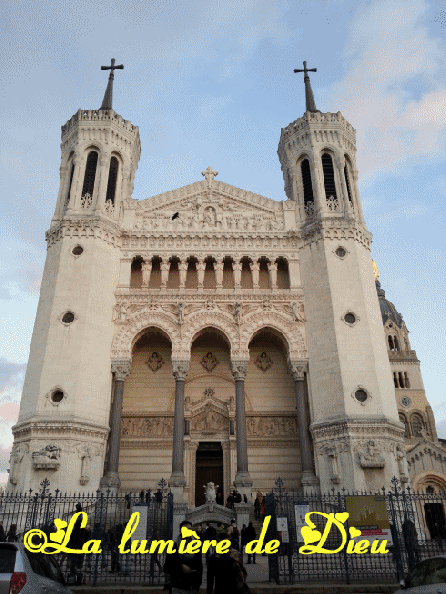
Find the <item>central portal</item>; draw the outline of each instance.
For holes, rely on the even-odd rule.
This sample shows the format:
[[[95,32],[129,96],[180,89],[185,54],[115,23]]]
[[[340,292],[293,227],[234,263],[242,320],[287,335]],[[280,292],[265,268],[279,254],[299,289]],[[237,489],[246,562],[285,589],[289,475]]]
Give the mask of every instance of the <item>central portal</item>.
[[[220,498],[217,495],[217,503],[223,506],[223,451],[221,442],[199,442],[196,454],[196,473],[195,496],[195,505],[198,506],[205,504],[205,490],[203,486],[212,481],[218,487],[217,492],[221,494]]]

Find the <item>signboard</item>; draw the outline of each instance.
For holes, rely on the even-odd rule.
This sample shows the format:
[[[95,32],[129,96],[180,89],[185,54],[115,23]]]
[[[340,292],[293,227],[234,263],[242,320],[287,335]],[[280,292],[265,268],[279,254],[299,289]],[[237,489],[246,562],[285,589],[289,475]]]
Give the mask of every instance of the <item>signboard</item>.
[[[299,543],[304,543],[304,540],[301,534],[301,528],[306,525],[305,520],[305,516],[309,511],[309,505],[305,504],[301,505],[295,504],[295,511],[296,533],[296,541]]]
[[[131,543],[135,540],[139,540],[139,541],[147,539],[147,532],[148,510],[148,505],[133,505],[132,509],[132,513],[137,512],[140,514],[139,522],[137,528],[131,536]]]
[[[287,517],[278,517],[277,520],[277,531],[281,533],[281,542],[285,544],[289,543],[288,521]]]
[[[349,527],[354,527],[361,531],[361,536],[353,538],[357,542],[360,540],[367,540],[371,543],[375,540],[387,540],[388,546],[393,544],[389,522],[387,513],[385,497],[379,495],[345,496],[346,510],[349,514],[348,523]]]

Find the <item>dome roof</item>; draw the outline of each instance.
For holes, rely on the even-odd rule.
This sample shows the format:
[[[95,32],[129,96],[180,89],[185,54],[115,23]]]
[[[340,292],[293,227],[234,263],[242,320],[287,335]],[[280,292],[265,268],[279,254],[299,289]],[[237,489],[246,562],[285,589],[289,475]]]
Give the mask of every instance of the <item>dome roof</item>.
[[[384,325],[390,318],[401,329],[403,322],[403,318],[401,314],[397,311],[393,303],[385,298],[385,291],[381,289],[381,285],[379,281],[376,281],[376,286],[382,318]]]

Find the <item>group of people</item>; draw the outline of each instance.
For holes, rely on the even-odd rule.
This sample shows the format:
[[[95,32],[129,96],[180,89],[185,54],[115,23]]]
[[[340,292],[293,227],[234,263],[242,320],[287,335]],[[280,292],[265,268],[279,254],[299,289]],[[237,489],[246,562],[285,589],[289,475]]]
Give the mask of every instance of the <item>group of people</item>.
[[[0,542],[17,542],[18,540],[17,529],[17,524],[12,524],[7,532],[5,530],[1,521],[0,523]]]
[[[243,556],[236,546],[239,541],[240,534],[234,522],[226,528],[222,523],[218,522],[216,528],[211,521],[203,533],[200,525],[196,530],[197,535],[204,541],[209,540],[219,541],[229,539],[232,545],[226,553],[217,553],[214,549],[206,554],[207,572],[206,594],[249,594],[250,590],[246,582],[247,573],[243,563]],[[172,594],[182,594],[198,592],[202,583],[203,574],[202,551],[193,554],[179,553],[177,548],[176,552],[167,556],[163,569],[167,577],[165,588]],[[192,524],[187,521],[183,521],[180,526],[192,529]],[[187,541],[193,540],[190,536]],[[181,537],[179,536],[177,546]]]
[[[242,502],[242,495],[235,488],[228,496],[226,502],[226,507],[230,509],[234,509],[234,504],[237,504]],[[245,493],[243,496],[243,503],[248,503],[247,495]]]

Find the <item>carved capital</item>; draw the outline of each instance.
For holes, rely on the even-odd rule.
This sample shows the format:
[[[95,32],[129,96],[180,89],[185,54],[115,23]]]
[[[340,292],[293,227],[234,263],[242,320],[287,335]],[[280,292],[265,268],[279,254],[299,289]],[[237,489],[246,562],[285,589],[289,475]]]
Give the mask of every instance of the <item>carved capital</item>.
[[[114,360],[111,364],[111,370],[113,374],[114,372],[115,381],[125,381],[126,377],[130,374],[131,368],[131,360]]]
[[[290,374],[292,374],[294,381],[304,381],[304,375],[308,370],[308,361],[304,360],[288,360],[288,367]]]
[[[232,374],[235,381],[244,381],[246,377],[248,365],[248,361],[244,360],[232,360],[231,362],[232,370]]]
[[[190,364],[190,360],[172,360],[172,373],[175,379],[179,381],[185,381],[189,370]]]

